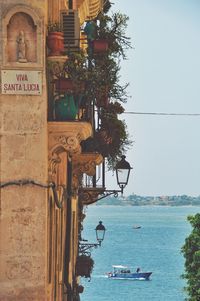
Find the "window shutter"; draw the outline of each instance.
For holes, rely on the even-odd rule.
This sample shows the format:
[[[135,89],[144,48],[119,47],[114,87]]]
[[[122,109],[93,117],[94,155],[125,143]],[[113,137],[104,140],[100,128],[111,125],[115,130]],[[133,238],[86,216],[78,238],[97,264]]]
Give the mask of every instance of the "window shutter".
[[[64,48],[67,49],[73,47],[79,47],[80,31],[80,24],[78,15],[78,11],[73,10],[69,10],[66,12],[61,12],[61,19],[63,28],[64,36]]]

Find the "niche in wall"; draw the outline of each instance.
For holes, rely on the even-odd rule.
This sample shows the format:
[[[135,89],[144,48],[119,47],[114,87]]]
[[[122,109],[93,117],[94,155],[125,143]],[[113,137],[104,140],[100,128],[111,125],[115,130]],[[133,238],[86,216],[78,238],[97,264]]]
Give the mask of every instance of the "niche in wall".
[[[33,19],[29,14],[22,12],[17,12],[11,17],[7,25],[7,62],[11,62],[26,63],[30,62],[31,63],[37,62],[37,27],[34,23]]]

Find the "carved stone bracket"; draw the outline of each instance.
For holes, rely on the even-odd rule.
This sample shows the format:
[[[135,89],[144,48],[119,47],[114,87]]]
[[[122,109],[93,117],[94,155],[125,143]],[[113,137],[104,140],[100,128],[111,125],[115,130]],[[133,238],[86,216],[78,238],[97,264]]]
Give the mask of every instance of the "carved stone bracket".
[[[81,201],[82,205],[89,205],[94,203],[99,200],[98,199],[99,195],[102,195],[104,193],[105,189],[106,188],[80,188],[79,191],[79,200]]]
[[[49,154],[49,177],[52,181],[56,172],[56,168],[57,164],[61,163],[59,155],[64,152],[68,152],[72,156],[73,154],[77,154],[81,152],[80,141],[85,140],[92,135],[92,128],[90,123],[82,122],[48,122]]]
[[[92,176],[95,175],[96,170],[96,166],[101,164],[103,162],[103,158],[101,154],[95,153],[85,153],[83,154],[77,155],[73,155],[72,157],[73,175],[73,179],[72,181],[73,189],[78,189],[78,188],[80,184],[80,180],[82,176],[84,173],[88,175],[88,176]]]

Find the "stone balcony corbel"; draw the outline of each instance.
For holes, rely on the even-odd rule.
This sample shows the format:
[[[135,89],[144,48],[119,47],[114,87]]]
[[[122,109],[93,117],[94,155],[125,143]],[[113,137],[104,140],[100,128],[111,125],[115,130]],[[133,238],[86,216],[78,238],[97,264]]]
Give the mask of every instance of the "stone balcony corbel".
[[[105,189],[107,188],[103,187],[94,187],[90,188],[84,187],[86,188],[81,187],[79,190],[79,198],[82,204],[82,205],[86,205],[86,206],[94,203],[98,201],[100,196],[104,195]]]
[[[50,181],[54,180],[56,172],[56,166],[61,163],[60,153],[67,152],[71,156],[75,154],[80,154],[81,150],[80,142],[89,138],[92,134],[92,127],[90,123],[86,122],[48,122],[48,136],[49,142],[48,140],[49,154],[49,177]]]
[[[101,164],[103,162],[103,158],[101,154],[95,153],[83,153],[79,155],[73,155],[72,158],[72,183],[73,191],[78,191],[81,182],[82,176],[84,173],[88,175],[89,176],[94,176],[96,172],[96,166]]]

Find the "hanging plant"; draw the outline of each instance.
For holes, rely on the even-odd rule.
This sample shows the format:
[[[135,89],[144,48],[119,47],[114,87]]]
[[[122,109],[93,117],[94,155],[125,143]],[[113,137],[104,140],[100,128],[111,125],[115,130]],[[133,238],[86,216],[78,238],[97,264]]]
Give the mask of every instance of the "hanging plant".
[[[92,256],[85,255],[81,255],[77,257],[76,268],[76,275],[79,276],[87,278],[90,278],[93,268],[94,264],[94,260],[90,257]]]
[[[84,286],[80,285],[77,286],[77,291],[80,295],[81,292],[82,294],[84,290]]]
[[[107,158],[108,164],[108,169],[113,169],[117,162],[121,157],[127,150],[132,143],[129,137],[126,124],[124,120],[118,118],[118,115],[124,112],[123,106],[118,102],[113,102],[108,105],[107,108],[102,108],[100,114],[101,122],[99,131],[105,131],[106,134],[103,136],[107,139],[102,140],[98,137],[97,141],[99,149],[102,149],[103,156]]]
[[[124,120],[118,118],[118,115],[124,112],[123,106],[118,102],[108,103],[108,106],[105,108],[101,108],[99,115],[101,122],[99,128],[95,131],[94,136],[89,138],[81,143],[82,151],[85,152],[97,152],[102,154],[107,160],[108,165],[108,169],[113,169],[122,156],[132,144],[132,142],[129,137],[126,124]]]
[[[108,114],[103,117],[102,116],[101,123],[101,131],[102,129],[106,131],[106,141],[109,141],[109,143],[105,143],[104,141],[99,139],[98,142],[98,147],[105,158],[106,156],[108,163],[108,168],[113,170],[116,164],[124,153],[125,153],[127,149],[131,144],[131,140],[130,142],[127,130],[127,127],[124,120],[119,120],[116,114]]]

